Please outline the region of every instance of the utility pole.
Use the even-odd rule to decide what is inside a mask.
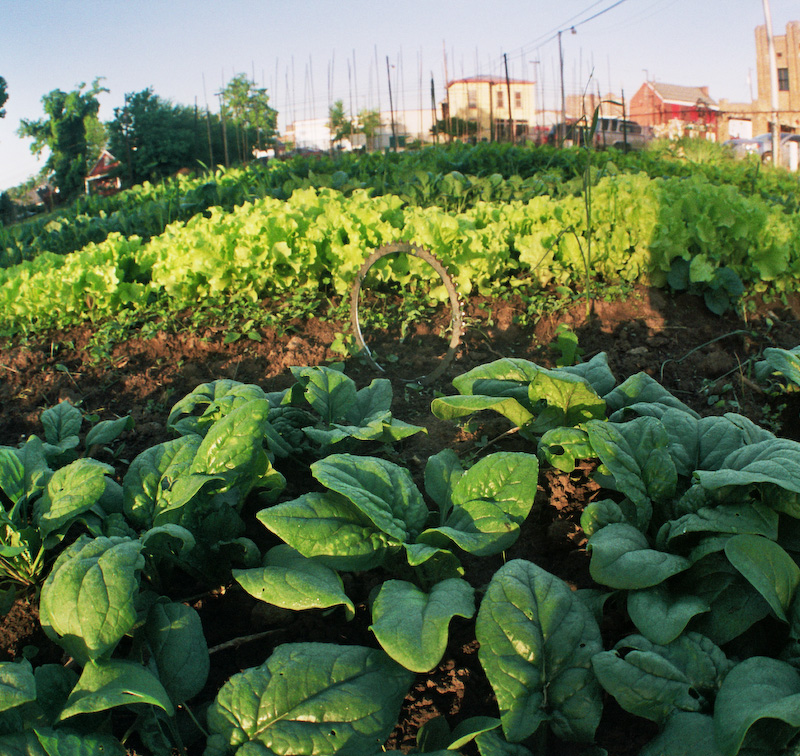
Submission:
[[[220,112],[222,131],[224,155],[225,165],[227,169],[229,166],[229,160],[226,123],[225,115],[224,92],[219,92],[215,94],[220,98]]]
[[[439,130],[437,126],[437,119],[435,92],[433,71],[431,71],[430,85],[431,99],[431,104],[434,140],[435,144],[439,144]]]
[[[388,55],[386,55],[386,62],[388,87],[390,107],[390,111],[392,135],[394,146],[394,151],[397,152],[397,139],[392,95],[390,67]]]
[[[443,42],[443,52],[444,70],[446,94],[446,113],[444,118],[445,124],[445,129],[448,136],[448,143],[452,142],[451,116],[449,92],[450,85],[447,66],[447,54],[444,39]]]
[[[770,77],[770,84],[772,119],[772,160],[774,166],[780,166],[780,139],[779,132],[780,128],[779,119],[778,79],[776,54],[773,35],[769,0],[763,0],[767,36]]]
[[[566,135],[566,108],[564,82],[564,66],[562,44],[562,31],[558,30],[558,37],[559,58],[560,74],[561,113],[561,124],[559,130],[559,146],[562,146]]]
[[[504,59],[506,84],[508,101],[509,127],[510,131],[510,141],[513,145],[515,142],[515,131],[512,110],[511,93],[507,59],[507,54],[503,54]]]

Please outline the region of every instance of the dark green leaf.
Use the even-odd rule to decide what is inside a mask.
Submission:
[[[234,579],[251,595],[258,599],[277,606],[294,610],[319,609],[342,605],[346,608],[348,620],[355,616],[355,607],[344,591],[342,580],[333,569],[320,562],[305,557],[285,544],[273,548],[267,553],[263,567],[244,570],[233,570]]]
[[[92,539],[82,536],[59,556],[42,588],[40,607],[40,620],[44,630],[82,664],[90,659],[98,659],[110,652],[138,620],[134,602],[138,587],[139,574],[145,563],[141,555],[142,545],[139,541],[121,538],[100,538]]]
[[[264,664],[233,676],[223,687],[207,713],[208,727],[213,737],[217,733],[229,747],[237,746],[241,754],[243,744],[254,743],[279,756],[332,756],[337,753],[364,754],[377,753],[396,723],[402,702],[414,675],[393,662],[381,651],[361,647],[314,643],[298,643],[279,646]]]
[[[59,718],[62,721],[76,715],[104,711],[113,707],[144,703],[156,706],[164,710],[171,717],[174,713],[174,708],[165,689],[154,675],[138,664],[126,661],[114,660],[88,661]]]
[[[425,593],[412,584],[401,580],[388,580],[383,583],[372,607],[373,622],[370,628],[387,654],[406,668],[415,672],[427,672],[439,663],[445,651],[450,620],[455,616],[470,618],[475,613],[474,590],[466,581],[457,578],[445,580],[434,585],[429,594]]]
[[[197,695],[205,685],[210,667],[210,658],[199,615],[191,607],[177,603],[156,603],[150,609],[145,626],[145,635],[152,654],[151,665],[157,672],[158,678],[173,702],[177,705]]]
[[[568,585],[530,562],[513,559],[496,572],[479,609],[476,627],[477,638],[480,643],[479,657],[497,697],[505,737],[513,743],[530,737],[546,720],[559,738],[591,743],[600,719],[602,705],[599,688],[591,668],[591,657],[603,650],[599,628],[589,609],[577,598]]]
[[[800,673],[787,663],[767,657],[751,657],[737,665],[729,672],[717,696],[714,712],[714,728],[717,741],[724,756],[736,756],[750,728],[761,719],[777,720],[785,726],[772,722],[769,730],[773,738],[774,753],[779,753],[791,736],[800,731]]]

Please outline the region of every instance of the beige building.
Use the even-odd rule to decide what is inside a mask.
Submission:
[[[771,131],[772,115],[770,70],[766,27],[762,25],[755,29],[756,49],[757,99],[750,103],[731,103],[726,100],[720,102],[722,113],[718,134],[720,141],[734,137],[750,137]],[[788,22],[784,35],[774,35],[778,74],[778,120],[781,132],[800,133],[800,21]]]
[[[529,138],[534,128],[536,112],[535,82],[522,80],[507,80],[503,77],[485,76],[477,76],[448,82],[447,99],[442,105],[445,128],[450,133],[461,138],[472,138],[478,141],[523,141]]]

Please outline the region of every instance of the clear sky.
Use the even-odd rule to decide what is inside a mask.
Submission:
[[[448,78],[503,72],[503,53],[507,53],[511,77],[540,80],[546,107],[555,108],[559,90],[557,31],[562,30],[566,92],[580,92],[592,78],[591,89],[632,96],[646,78],[664,83],[709,86],[711,98],[743,102],[756,95],[754,28],[764,22],[764,0],[415,0],[0,0],[0,76],[6,78],[9,96],[6,119],[0,119],[0,190],[16,185],[38,170],[27,141],[15,135],[21,119],[42,117],[41,97],[53,89],[70,89],[101,76],[110,92],[100,96],[100,119],[111,120],[127,93],[152,88],[157,95],[181,104],[217,107],[215,94],[234,74],[243,72],[267,88],[282,125],[294,118],[326,117],[329,102],[342,98],[347,110],[378,106],[388,110],[387,56],[396,108],[430,107],[430,80],[433,75],[437,100],[443,99],[446,62]],[[782,34],[788,21],[800,19],[799,0],[770,0],[774,34]]]

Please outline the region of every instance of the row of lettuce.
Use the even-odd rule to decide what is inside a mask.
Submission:
[[[363,189],[346,194],[330,188],[296,190],[287,201],[269,198],[246,203],[230,211],[215,209],[169,225],[163,233],[149,240],[117,234],[69,255],[45,254],[0,272],[0,328],[5,335],[122,315],[123,311],[143,312],[154,305],[174,310],[222,299],[256,301],[300,291],[346,294],[367,253],[381,245],[400,240],[417,243],[431,250],[450,270],[464,293],[496,294],[563,284],[577,290],[599,284],[632,282],[689,287],[706,294],[710,307],[722,310],[741,293],[742,284],[755,291],[779,293],[792,289],[800,271],[800,215],[787,213],[757,197],[744,195],[732,186],[715,185],[699,177],[652,179],[643,174],[619,174],[601,177],[593,188],[590,218],[583,197],[539,195],[526,201],[482,202],[461,212],[448,212],[437,206],[412,206],[393,194],[373,197]],[[403,274],[395,262],[397,276],[427,281],[434,273],[414,260]]]
[[[798,210],[796,179],[786,172],[762,170],[758,164],[736,162],[722,147],[692,140],[681,143],[661,142],[645,152],[625,155],[613,151],[589,154],[584,150],[490,144],[431,147],[417,152],[301,156],[264,165],[257,162],[245,168],[202,170],[195,176],[180,175],[156,185],[145,183],[111,197],[88,196],[52,215],[3,228],[0,223],[0,268],[34,258],[43,252],[65,254],[104,240],[111,233],[148,238],[159,235],[169,223],[186,220],[213,207],[227,210],[264,197],[288,199],[295,189],[333,187],[345,193],[364,188],[374,195],[395,194],[411,205],[437,205],[448,210],[462,211],[480,201],[526,200],[544,194],[557,198],[581,192],[583,171],[589,159],[600,174],[645,172],[650,178],[700,176],[714,184],[732,186],[792,213]]]
[[[658,724],[658,734],[640,751],[641,756],[772,756],[796,745],[800,729],[800,443],[777,437],[738,414],[702,418],[643,372],[618,384],[601,353],[585,364],[549,370],[523,359],[504,359],[473,369],[453,382],[458,395],[437,398],[431,408],[443,420],[487,410],[499,411],[530,443],[530,452],[495,451],[468,465],[447,448],[427,459],[422,493],[408,469],[384,457],[364,455],[364,442],[392,443],[424,430],[392,418],[390,382],[378,378],[362,390],[336,368],[293,368],[296,384],[276,394],[228,379],[202,385],[174,406],[167,422],[177,437],[145,450],[123,472],[90,456],[130,428],[129,418],[95,424],[85,433],[80,411],[66,402],[42,413],[44,437],[0,449],[0,488],[7,505],[0,565],[3,583],[41,584],[40,620],[46,634],[72,658],[72,665],[32,664],[25,659],[0,663],[0,747],[9,756],[63,753],[124,754],[123,728],[157,756],[188,747],[207,756],[380,754],[415,676],[435,669],[446,653],[450,622],[456,615],[474,623],[481,667],[496,697],[498,710],[460,721],[430,720],[416,740],[421,753],[453,754],[474,740],[481,756],[543,753],[548,739],[591,744],[598,735],[606,694],[631,714]],[[216,691],[207,687],[213,661],[197,611],[179,599],[188,576],[212,586],[234,582],[258,600],[292,611],[327,610],[327,623],[369,623],[372,645],[340,645],[309,640],[272,646],[265,635],[264,663],[234,675]],[[514,545],[535,502],[539,469],[552,465],[568,474],[585,458],[597,458],[600,493],[582,515],[596,588],[577,591],[530,560],[514,559],[500,566],[483,593],[464,579],[463,556],[496,557]],[[800,380],[800,350],[767,350],[755,373],[768,382]],[[286,462],[308,464],[316,483],[295,499],[282,500]],[[258,522],[271,534],[265,554],[249,536],[245,502],[256,503]],[[367,609],[357,608],[344,572],[376,584]],[[603,618],[634,631],[606,648],[600,629]]]

